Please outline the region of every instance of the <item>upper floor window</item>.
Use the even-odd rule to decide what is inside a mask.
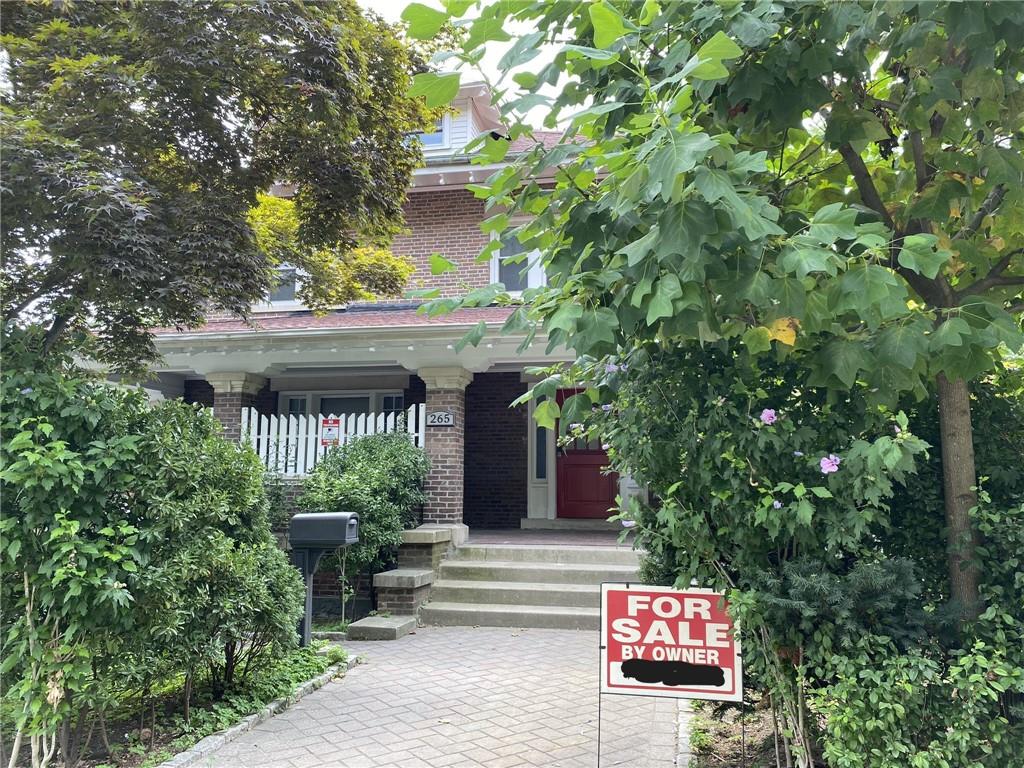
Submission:
[[[525,248],[515,237],[504,243],[492,259],[491,270],[491,282],[501,282],[508,292],[515,294],[521,293],[525,290],[539,287],[545,284],[545,275],[539,250],[532,250],[524,256]]]
[[[288,266],[278,268],[276,282],[268,297],[268,301],[272,303],[285,302],[292,303],[296,301],[296,296],[298,276],[296,269]]]
[[[418,132],[413,135],[419,142],[424,150],[429,150],[446,148],[450,145],[451,123],[451,116],[446,114],[436,121],[433,131],[429,132]]]

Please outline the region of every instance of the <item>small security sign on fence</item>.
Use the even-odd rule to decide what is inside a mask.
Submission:
[[[320,434],[320,444],[323,446],[336,446],[341,444],[341,418],[325,418],[321,421]]]
[[[742,702],[742,667],[739,640],[735,637],[724,596],[708,590],[679,590],[661,587],[605,583],[602,587],[601,620],[601,693]]]

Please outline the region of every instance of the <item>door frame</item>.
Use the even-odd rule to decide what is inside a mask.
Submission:
[[[532,398],[528,403],[527,433],[528,455],[525,480],[527,484],[527,517],[533,519],[556,519],[557,510],[556,448],[557,444],[555,430],[548,429],[538,430],[534,417],[536,403]],[[534,471],[537,459],[537,439],[539,431],[543,433],[546,443],[545,479],[538,478]]]

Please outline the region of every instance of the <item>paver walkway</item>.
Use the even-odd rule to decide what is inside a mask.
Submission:
[[[217,751],[200,764],[217,768],[297,767],[376,768],[445,768],[544,766],[563,768],[596,768],[598,635],[592,631],[486,628],[424,628],[395,642],[344,643],[349,652],[365,656],[366,663],[297,703],[292,708]],[[601,767],[666,768],[674,765],[677,752],[677,701],[644,697],[603,696]]]

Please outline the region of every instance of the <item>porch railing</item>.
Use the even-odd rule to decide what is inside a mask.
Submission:
[[[357,437],[388,432],[405,431],[416,446],[424,447],[425,433],[425,405],[416,403],[403,412],[349,414],[345,416],[323,415],[261,415],[255,408],[242,408],[241,429],[242,441],[251,445],[267,469],[285,475],[304,475],[309,473],[330,448],[321,440],[324,419],[338,419],[340,423],[339,443],[344,444]]]

